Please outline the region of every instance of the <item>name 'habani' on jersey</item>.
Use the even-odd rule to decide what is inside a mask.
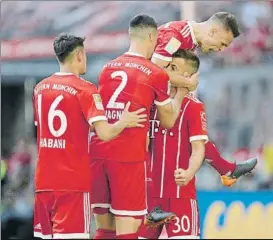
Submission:
[[[40,141],[40,148],[52,148],[61,149],[65,149],[66,145],[66,140],[64,139],[57,139],[45,138],[41,138]]]

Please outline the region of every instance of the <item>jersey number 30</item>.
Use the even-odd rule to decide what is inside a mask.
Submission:
[[[60,96],[56,97],[50,106],[48,114],[48,125],[50,133],[55,137],[59,137],[63,135],[65,132],[67,128],[67,119],[65,114],[63,111],[59,110],[56,109],[59,104],[63,99],[64,98],[63,95],[58,95]],[[42,96],[40,93],[38,96],[38,114],[40,126],[40,131],[42,128],[41,120],[42,116]],[[53,122],[55,117],[58,117],[60,120],[60,125],[59,129],[55,130]]]
[[[128,79],[128,75],[123,71],[116,71],[111,74],[111,78],[114,79],[117,77],[119,77],[121,78],[121,82],[120,84],[116,89],[110,99],[106,107],[108,108],[117,109],[124,109],[125,105],[124,103],[116,101],[119,95],[125,87],[127,83]]]

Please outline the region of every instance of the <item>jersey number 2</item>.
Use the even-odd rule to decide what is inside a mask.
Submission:
[[[63,111],[59,110],[56,109],[59,104],[63,99],[64,98],[63,95],[58,95],[60,96],[56,97],[50,106],[48,114],[48,125],[50,132],[54,137],[58,137],[62,136],[65,132],[67,128],[67,119],[65,114]],[[41,120],[42,116],[42,96],[40,93],[38,96],[38,118],[39,116],[40,130],[42,126]],[[61,122],[59,129],[55,129],[53,124],[55,116],[56,118],[57,116],[60,120],[60,124]]]
[[[117,77],[121,77],[121,82],[119,86],[116,89],[110,99],[106,107],[109,108],[120,109],[124,109],[125,105],[124,103],[118,102],[116,101],[119,95],[125,87],[127,83],[128,79],[128,75],[123,71],[116,71],[111,74],[111,78],[113,79]]]

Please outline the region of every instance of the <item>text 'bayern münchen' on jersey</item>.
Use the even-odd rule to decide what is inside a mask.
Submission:
[[[148,116],[152,105],[154,103],[162,106],[170,103],[171,101],[167,92],[169,78],[166,72],[141,55],[134,53],[125,53],[125,54],[106,64],[101,73],[99,79],[99,92],[102,98],[103,103],[108,120],[111,124],[117,122],[124,109],[126,103],[130,100],[131,104],[130,111],[134,111],[141,108],[146,108]],[[96,135],[92,137],[90,147],[91,155],[96,159],[103,159],[114,160],[123,162],[144,161],[145,150],[146,146],[146,137],[149,126],[148,120],[144,128],[134,128],[126,129],[115,139],[106,143],[100,141]]]
[[[100,97],[95,86],[91,83],[80,78],[73,74],[65,73],[56,73],[37,84],[34,90],[33,102],[34,106],[34,116],[37,127],[38,160],[35,179],[35,191],[51,190],[56,191],[84,191],[86,192],[90,190],[90,169],[88,148],[89,144],[90,124],[96,121],[107,120],[104,113],[104,109]]]
[[[172,60],[172,56],[178,49],[193,50],[197,47],[198,44],[194,35],[192,26],[192,22],[188,21],[173,21],[165,24],[159,27],[159,31],[158,36],[156,48],[153,57],[163,60],[168,62]]]
[[[149,135],[155,137],[152,152],[152,159],[151,159],[153,167],[152,171],[153,175],[153,184],[155,197],[166,198],[196,198],[195,181],[194,177],[186,186],[180,187],[175,183],[174,176],[174,171],[179,168],[186,169],[189,167],[189,160],[191,156],[192,147],[191,146],[191,142],[197,140],[208,140],[206,115],[204,109],[203,103],[194,97],[193,94],[188,94],[184,99],[182,104],[180,116],[178,118],[173,128],[167,130],[156,124],[150,125],[156,127],[149,130],[153,132]]]

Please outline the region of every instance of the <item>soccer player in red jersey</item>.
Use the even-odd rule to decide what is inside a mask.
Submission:
[[[172,55],[179,49],[194,50],[199,47],[204,53],[211,51],[221,51],[230,45],[234,38],[238,37],[240,35],[237,22],[234,16],[230,13],[222,12],[218,12],[206,21],[200,23],[189,21],[179,21],[169,22],[159,27],[159,32],[157,44],[152,59],[152,61],[161,67],[166,67],[172,60]],[[244,162],[238,163],[238,164],[230,162],[221,157],[219,152],[213,142],[209,140],[206,145],[206,151],[205,158],[209,160],[208,163],[220,173],[222,182],[226,186],[230,186],[236,182],[239,177],[251,171],[255,166],[257,162],[257,159],[250,159]],[[180,76],[176,71],[172,72],[168,71],[172,85],[176,85],[181,86],[181,82],[185,86],[186,81],[184,76]],[[196,87],[187,87],[191,90],[194,90]]]
[[[195,179],[195,174],[201,166],[205,156],[205,144],[208,140],[206,118],[203,103],[194,97],[194,95],[189,93],[185,97],[182,104],[180,114],[173,128],[169,129],[162,127],[155,111],[153,118],[158,124],[152,124],[150,137],[154,137],[152,144],[153,166],[152,174],[153,176],[153,204],[151,201],[149,207],[157,206],[166,211],[172,212],[176,215],[175,219],[166,225],[166,228],[169,238],[175,238],[179,239],[188,238],[198,238],[200,233],[199,224],[199,216],[196,198]],[[199,69],[199,59],[194,53],[183,50],[178,50],[175,54],[172,63],[169,67],[176,66],[175,69],[181,74],[194,74]],[[139,234],[140,238],[156,239],[160,236],[163,225],[148,229],[143,225],[140,230]],[[175,93],[176,89],[171,87],[171,96]],[[176,184],[175,180],[174,173],[178,176]]]
[[[147,212],[146,208],[145,163],[146,138],[149,127],[148,121],[144,128],[135,130],[131,129],[127,129],[117,138],[107,143],[102,142],[96,135],[92,137],[90,147],[92,154],[91,168],[92,172],[92,186],[91,190],[92,200],[92,207],[94,212],[97,225],[97,229],[95,239],[115,238],[116,235],[118,239],[137,239],[137,232],[143,217]],[[151,107],[155,103],[158,112],[158,116],[162,124],[165,128],[169,128],[173,126],[180,112],[182,100],[186,93],[185,89],[178,89],[173,99],[167,94],[169,76],[163,69],[155,65],[149,60],[153,53],[157,39],[157,25],[152,17],[144,15],[138,15],[131,20],[129,29],[130,43],[130,48],[128,52],[106,64],[103,68],[99,78],[99,92],[102,97],[102,101],[106,111],[106,115],[111,123],[115,123],[118,119],[125,106],[125,102],[131,101],[133,110],[142,107],[146,108],[149,115]]]
[[[54,50],[60,66],[60,72],[56,73],[37,84],[34,90],[33,102],[34,106],[34,117],[37,128],[38,161],[36,170],[35,183],[34,235],[36,237],[47,239],[52,238],[73,239],[88,239],[90,231],[90,193],[91,176],[89,156],[89,134],[93,128],[101,140],[108,141],[118,136],[127,127],[144,126],[140,123],[146,120],[147,114],[140,114],[144,109],[133,112],[128,112],[129,104],[125,107],[125,111],[121,115],[120,120],[114,124],[108,124],[99,93],[93,84],[78,77],[86,72],[86,54],[84,48],[84,39],[76,36],[63,34],[56,38],[54,42]]]

